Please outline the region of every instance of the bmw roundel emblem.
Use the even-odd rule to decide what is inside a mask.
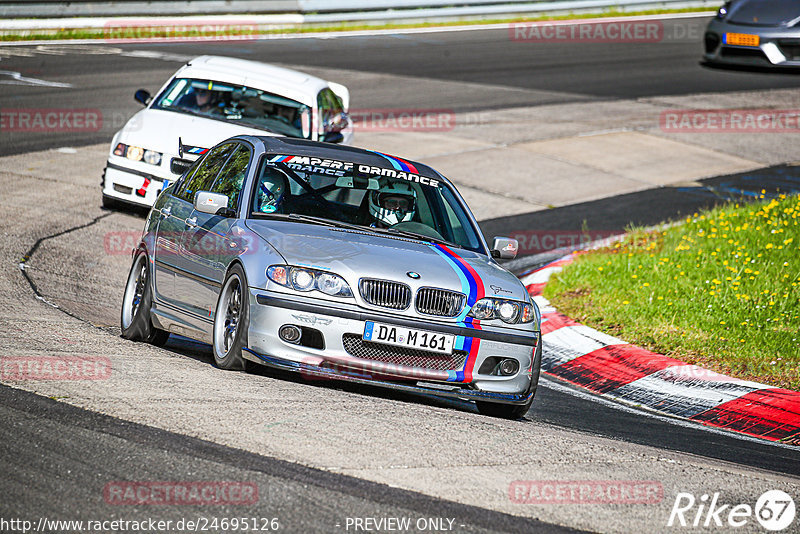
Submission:
[[[420,274],[417,273],[412,271],[408,271],[410,272],[407,272],[407,276],[408,276],[413,279],[415,279],[415,280],[420,278]]]

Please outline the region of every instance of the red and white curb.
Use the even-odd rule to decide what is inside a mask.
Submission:
[[[604,397],[683,419],[768,440],[800,445],[800,393],[723,375],[638,347],[580,324],[557,312],[541,294],[551,275],[573,261],[574,255],[569,255],[520,277],[542,313],[543,354],[542,372]]]

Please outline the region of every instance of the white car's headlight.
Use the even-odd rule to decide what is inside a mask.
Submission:
[[[487,297],[482,299],[475,303],[468,314],[469,316],[479,320],[483,320],[500,319],[508,324],[529,323],[535,319],[535,313],[532,303]]]
[[[317,290],[331,296],[342,297],[353,297],[352,290],[343,278],[336,274],[302,267],[273,265],[266,269],[267,278],[280,285],[299,291],[307,292]]]
[[[143,161],[146,163],[153,165],[160,165],[163,154],[159,152],[132,145],[127,145],[122,143],[118,143],[113,152],[114,155],[124,157],[133,161]]]

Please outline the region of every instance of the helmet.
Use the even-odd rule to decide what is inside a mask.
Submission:
[[[267,167],[259,180],[258,190],[256,194],[256,211],[263,213],[272,213],[278,210],[283,199],[289,188],[287,178],[276,169]]]
[[[416,193],[410,185],[402,182],[395,182],[387,185],[378,190],[370,191],[368,203],[369,207],[369,211],[373,218],[380,222],[389,226],[402,222],[406,222],[411,220],[415,212],[415,207]]]

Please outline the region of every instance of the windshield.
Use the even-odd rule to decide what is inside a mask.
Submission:
[[[291,218],[312,223],[334,223],[347,228],[443,243],[485,254],[478,232],[451,188],[440,180],[407,172],[342,161],[287,155],[266,155],[253,186],[250,216],[254,218]]]
[[[178,78],[162,93],[153,106],[154,108],[201,116],[212,119],[229,122],[234,122],[247,126],[298,138],[311,138],[311,107],[290,99],[258,89],[208,80]]]

